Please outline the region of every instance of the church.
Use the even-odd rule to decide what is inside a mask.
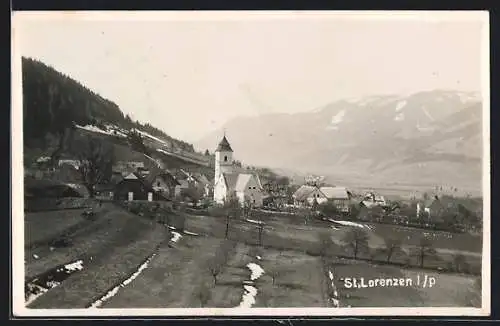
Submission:
[[[255,207],[259,207],[263,206],[264,190],[258,175],[249,173],[240,173],[241,169],[234,165],[233,158],[233,151],[225,135],[215,151],[215,167],[214,190],[214,201],[219,204],[223,204],[232,198],[237,198],[241,205],[248,203]]]

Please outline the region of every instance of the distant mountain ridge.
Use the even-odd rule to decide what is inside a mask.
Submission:
[[[239,160],[247,164],[252,164],[312,171],[336,178],[351,177],[374,181],[434,182],[438,184],[463,185],[481,188],[482,125],[482,105],[480,95],[472,93],[444,90],[436,90],[415,93],[407,96],[386,95],[336,101],[311,111],[294,114],[272,114],[246,118],[235,118],[223,126]],[[206,136],[194,146],[212,149],[222,133],[220,130]]]

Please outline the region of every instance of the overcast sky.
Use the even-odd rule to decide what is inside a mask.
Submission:
[[[173,136],[189,141],[196,141],[234,116],[278,112],[296,112],[315,109],[337,99],[389,93],[406,93],[439,88],[469,91],[481,91],[481,21],[474,19],[459,21],[425,21],[421,19],[362,20],[342,19],[322,15],[323,19],[311,19],[310,15],[303,19],[296,15],[293,19],[246,19],[242,17],[226,20],[220,17],[209,20],[205,19],[167,20],[158,18],[154,21],[140,18],[136,15],[134,20],[79,20],[80,16],[65,14],[56,19],[29,20],[22,23],[16,30],[20,37],[20,48],[22,55],[38,59],[79,81],[103,96],[119,105],[122,111],[143,122],[149,122]]]

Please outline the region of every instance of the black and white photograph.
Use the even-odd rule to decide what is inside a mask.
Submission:
[[[13,307],[15,316],[239,316],[363,316],[382,315],[485,316],[490,314],[490,226],[489,13],[478,11],[272,11],[42,12],[12,13],[12,239]]]

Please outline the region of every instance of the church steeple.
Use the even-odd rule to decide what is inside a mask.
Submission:
[[[216,152],[233,152],[233,151],[225,135],[225,131],[222,139],[218,145]]]

